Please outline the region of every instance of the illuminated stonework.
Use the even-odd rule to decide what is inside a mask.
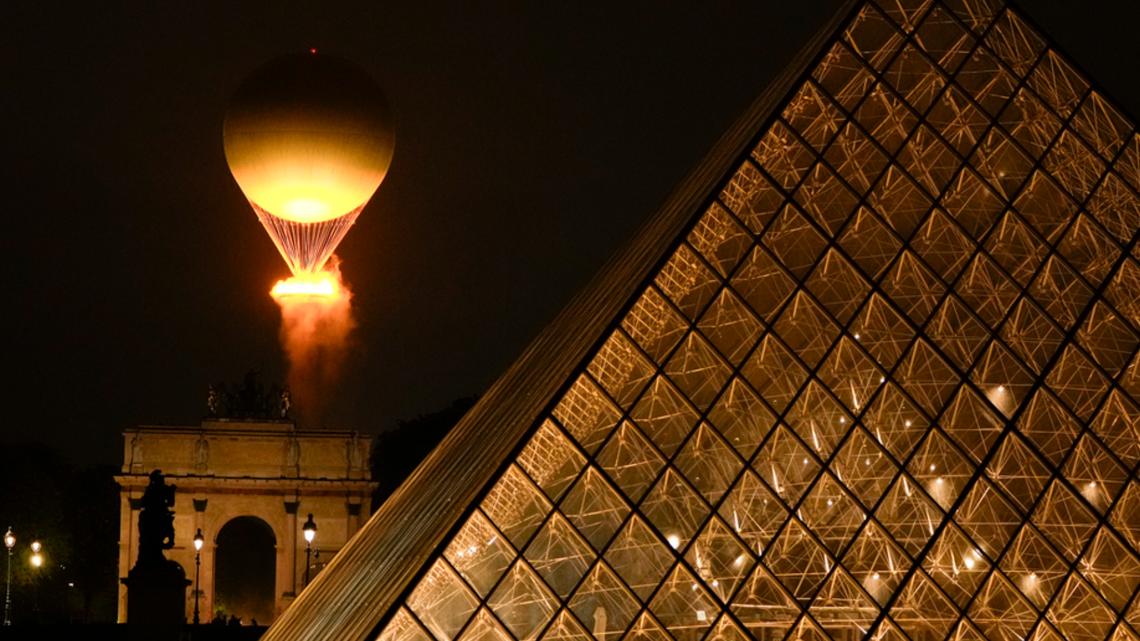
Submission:
[[[1140,481],[1140,248],[1140,140],[1133,124],[1017,12],[987,0],[879,0],[852,5],[769,100],[762,100],[705,164],[629,251],[545,333],[275,627],[265,639],[377,639],[381,641],[800,641],[845,640],[1134,641],[1140,637]],[[603,298],[632,274],[639,275],[621,301]],[[317,614],[334,606],[345,614],[332,623]],[[600,309],[609,325],[589,324]]]
[[[180,565],[191,581],[195,575],[194,533],[201,531],[206,541],[201,551],[200,583],[186,590],[186,621],[193,621],[194,590],[200,590],[198,602],[202,622],[211,622],[218,611],[266,624],[287,607],[304,584],[306,562],[311,574],[317,574],[369,517],[371,495],[377,484],[371,481],[368,460],[372,439],[354,432],[327,430],[297,430],[291,421],[259,419],[218,419],[204,421],[198,426],[142,426],[124,431],[123,466],[115,478],[120,487],[119,576],[125,577],[137,561],[139,502],[153,469],[163,470],[169,483],[176,485],[174,526],[175,546],[164,555]],[[245,595],[234,602],[226,602],[224,575],[242,571],[226,565],[219,553],[221,533],[231,524],[241,519],[259,521],[266,533],[265,545],[271,558],[265,573],[252,579],[242,576],[241,587],[252,584],[267,588],[264,600]],[[312,548],[318,553],[306,561],[306,545],[301,527],[311,513],[320,530]],[[125,623],[128,611],[126,586],[119,585],[118,621]],[[254,549],[237,552],[249,557],[264,551]]]

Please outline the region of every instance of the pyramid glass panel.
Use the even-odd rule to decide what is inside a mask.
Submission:
[[[720,518],[712,518],[686,556],[688,562],[722,602],[727,602],[739,584],[749,573],[754,563],[754,558],[740,538]]]
[[[750,471],[746,471],[740,478],[721,504],[719,510],[720,517],[731,527],[733,531],[756,556],[762,555],[787,517],[788,510],[777,496],[775,488]],[[1131,493],[1136,497],[1128,504],[1130,509],[1140,511],[1140,485]],[[1140,537],[1140,529],[1136,533]]]
[[[499,578],[515,557],[514,551],[494,526],[480,511],[476,511],[452,540],[445,552],[445,556],[452,565],[480,595],[486,595],[497,582]]]
[[[454,434],[267,634],[266,640],[308,638],[300,630],[333,631],[323,637],[412,641],[1138,641],[1140,635],[1140,138],[1130,117],[1088,80],[1025,15],[997,0],[852,0],[766,101],[759,102],[693,181],[582,299],[520,360],[456,428]],[[331,604],[346,605],[355,614],[330,621]],[[339,559],[351,556],[376,562],[375,572]]]
[[[953,220],[948,213],[940,208],[936,208],[911,238],[911,245],[919,254],[922,259],[942,277],[944,282],[952,283],[966,265],[974,251],[974,242]]]
[[[876,213],[888,223],[898,236],[904,239],[910,238],[930,209],[932,200],[906,171],[898,165],[891,165],[883,174],[869,196],[868,200]]]
[[[431,637],[418,625],[410,614],[406,610],[402,609],[396,613],[380,638],[383,641],[431,641]]]
[[[712,597],[704,587],[697,583],[695,577],[681,566],[677,567],[661,585],[650,607],[651,611],[665,626],[672,638],[682,641],[699,641],[711,624],[712,620],[711,614],[718,608]]]
[[[637,601],[614,572],[603,563],[599,563],[584,579],[575,593],[570,599],[568,605],[596,641],[606,641],[620,638],[635,616],[639,608]]]
[[[643,613],[623,638],[623,641],[668,641],[672,638],[649,614]]]
[[[851,576],[859,581],[868,595],[880,606],[887,604],[905,578],[906,572],[911,566],[911,560],[884,529],[874,521],[869,522],[848,547],[841,564]]]
[[[641,600],[647,600],[654,592],[675,560],[675,556],[667,543],[659,538],[645,521],[635,515],[624,527],[606,552],[606,559]]]
[[[1038,530],[1030,525],[1025,525],[1008,547],[1001,564],[1001,569],[1017,586],[1021,593],[1033,603],[1038,610],[1043,609],[1051,600],[1059,588],[1068,570],[1068,565]]]
[[[867,591],[841,567],[837,567],[819,592],[809,610],[809,614],[817,621],[825,633],[824,639],[829,638],[862,635],[862,631],[870,628],[880,610]]]
[[[554,591],[563,597],[569,594],[592,564],[595,554],[590,547],[564,516],[555,512],[529,544],[524,556]]]
[[[558,605],[554,596],[525,561],[519,561],[508,572],[488,600],[491,609],[505,625],[510,633],[517,639],[533,639],[551,618]]]
[[[575,617],[566,610],[563,610],[555,619],[553,623],[547,628],[542,637],[542,641],[590,641],[592,637],[585,631]]]
[[[782,638],[799,615],[800,610],[786,590],[770,573],[763,565],[757,565],[752,574],[739,589],[731,605],[731,614],[741,621],[750,638],[759,639]]]
[[[510,641],[511,636],[494,617],[488,610],[484,609],[478,613],[459,637],[460,641]]]
[[[840,483],[860,501],[866,510],[876,504],[894,478],[897,468],[889,455],[864,428],[859,427],[852,432],[831,463],[831,469]]]
[[[766,406],[744,380],[734,377],[709,413],[708,418],[741,457],[750,458],[775,423],[775,415]]]

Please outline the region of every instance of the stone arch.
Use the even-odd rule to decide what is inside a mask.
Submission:
[[[220,612],[226,616],[237,615],[245,624],[255,619],[262,625],[274,618],[276,575],[276,549],[277,537],[271,525],[259,516],[243,515],[231,518],[219,529],[215,538],[214,577],[214,614]]]

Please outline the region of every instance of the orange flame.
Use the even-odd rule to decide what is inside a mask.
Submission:
[[[338,299],[344,295],[344,289],[340,281],[339,271],[334,273],[322,271],[310,274],[304,274],[277,281],[270,292],[271,296],[280,303],[281,299],[297,297],[324,299]]]
[[[349,350],[351,334],[355,327],[351,306],[352,294],[341,278],[338,261],[334,255],[325,271],[300,275],[278,281],[270,293],[282,312],[281,341],[289,362],[289,383],[301,421],[312,427],[320,420],[324,404],[331,392],[336,389],[342,363]]]

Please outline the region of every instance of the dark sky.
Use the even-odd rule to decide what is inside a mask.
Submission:
[[[206,385],[258,369],[268,381],[284,380],[276,307],[265,292],[287,270],[229,174],[222,153],[221,127],[227,100],[248,72],[275,56],[312,47],[353,60],[380,81],[397,113],[397,146],[391,172],[339,250],[360,325],[341,387],[328,391],[330,425],[374,432],[487,387],[649,213],[840,3],[757,0],[746,3],[461,3],[405,2],[21,3],[4,11],[0,98],[3,120],[3,246],[9,267],[3,300],[5,323],[2,447],[29,440],[56,445],[77,462],[119,462],[122,429],[140,423],[197,423],[203,414]],[[1026,2],[1025,8],[1130,113],[1140,112],[1140,65],[1132,3]]]

